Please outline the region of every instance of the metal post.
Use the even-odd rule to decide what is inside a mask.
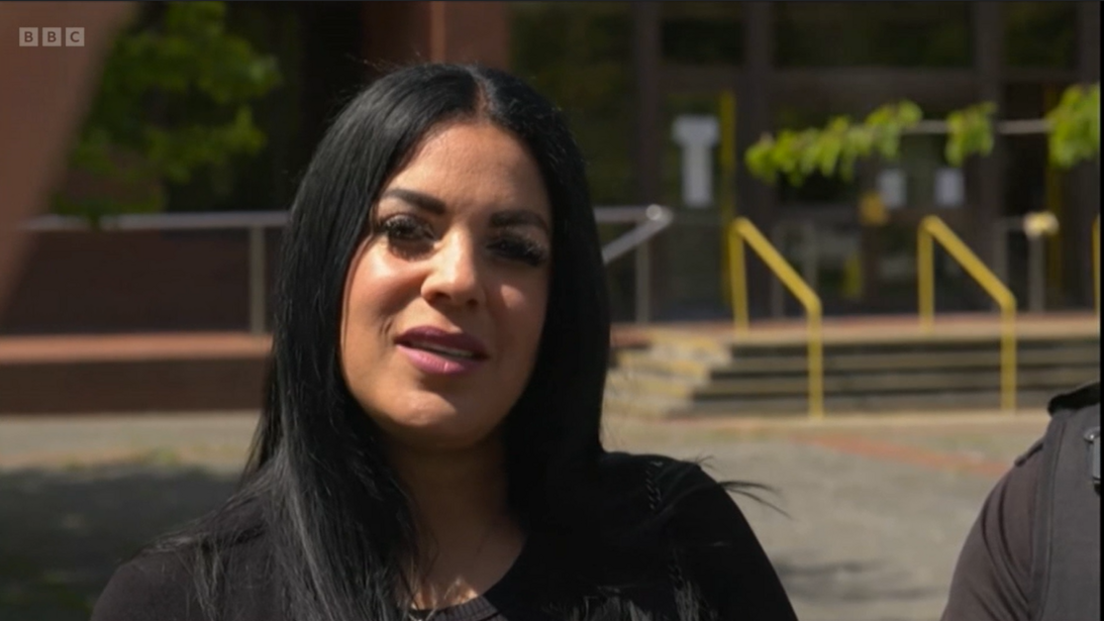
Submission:
[[[805,219],[799,223],[799,229],[801,233],[800,247],[802,276],[805,281],[815,292],[818,288],[819,272],[819,255],[817,245],[816,223],[810,219]],[[785,293],[782,283],[775,278],[770,279],[770,310],[772,318],[783,318],[785,314]],[[793,222],[781,221],[773,226],[770,240],[774,248],[784,253],[789,249],[787,233],[791,231]]]
[[[819,288],[819,255],[817,243],[816,223],[810,219],[803,222],[803,277],[808,285],[815,291]]]
[[[248,246],[249,298],[249,329],[252,334],[263,334],[266,328],[265,321],[266,317],[265,300],[266,291],[265,282],[265,229],[261,226],[251,226],[249,229]]]
[[[770,291],[770,312],[773,319],[783,318],[785,314],[784,297],[785,292],[782,283],[772,275],[769,285]],[[774,248],[778,249],[782,252],[785,252],[788,246],[787,242],[787,234],[789,227],[789,223],[783,220],[776,223],[772,229],[771,242]]]
[[[1043,312],[1045,308],[1045,283],[1044,236],[1028,235],[1028,258],[1029,266],[1028,281],[1029,311],[1034,312]]]
[[[1011,231],[1020,226],[1020,220],[1017,218],[1006,218],[999,221],[994,229],[995,234],[993,250],[994,256],[994,270],[999,278],[1004,282],[1010,282],[1009,275],[1008,238]]]
[[[651,280],[650,266],[651,262],[650,253],[650,241],[645,241],[638,245],[635,254],[635,266],[636,322],[641,325],[650,322],[651,316],[650,310],[651,292],[650,288]]]
[[[933,243],[932,236],[925,227],[923,220],[918,228],[917,255],[919,317],[921,327],[927,330],[932,330],[934,326],[934,286]]]

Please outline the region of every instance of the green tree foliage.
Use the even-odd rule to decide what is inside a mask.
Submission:
[[[224,2],[169,2],[147,13],[143,21],[117,39],[105,65],[99,90],[70,159],[70,180],[56,197],[54,207],[57,212],[84,216],[94,221],[105,215],[160,211],[164,206],[164,183],[186,183],[197,169],[207,166],[218,168],[227,166],[232,156],[254,154],[265,145],[265,136],[254,123],[250,103],[273,89],[281,78],[274,58],[256,52],[248,42],[226,31]]]
[[[1091,159],[1099,153],[1100,141],[1100,87],[1099,83],[1087,88],[1075,85],[1065,91],[1058,106],[1046,115],[1050,127],[1049,140],[1049,155],[1051,164],[1060,168],[1069,168],[1081,161]]]
[[[745,163],[754,175],[773,185],[782,174],[790,185],[800,185],[813,173],[849,180],[853,178],[854,163],[858,160],[876,156],[888,160],[896,159],[901,136],[922,122],[922,112],[915,103],[904,101],[879,107],[858,124],[843,116],[834,118],[823,128],[781,131],[776,135],[765,135],[745,153]],[[1051,165],[1066,169],[1098,155],[1100,142],[1100,88],[1097,84],[1090,87],[1072,86],[1065,91],[1059,105],[1046,115]],[[960,166],[972,155],[988,155],[994,146],[993,116],[997,109],[992,103],[986,102],[950,113],[946,119],[947,141],[944,155],[951,165]]]
[[[789,184],[798,185],[815,172],[827,177],[838,175],[846,179],[852,178],[856,160],[877,154],[889,160],[896,157],[902,132],[916,125],[921,119],[921,109],[911,102],[903,101],[898,103],[885,105],[875,110],[861,123],[855,124],[846,116],[834,117],[824,129],[784,130],[775,137],[767,135],[747,150],[746,157],[747,165],[754,174],[773,184],[780,173],[785,175]]]
[[[950,113],[947,117],[947,142],[945,148],[945,158],[952,166],[960,166],[972,154],[988,155],[994,147],[994,141],[992,115],[996,112],[996,106],[989,101]]]

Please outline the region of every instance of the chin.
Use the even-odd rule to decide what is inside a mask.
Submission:
[[[486,414],[486,409],[458,408],[446,403],[439,403],[432,406],[425,404],[418,407],[399,410],[382,417],[374,417],[387,435],[392,436],[404,445],[425,449],[444,450],[456,450],[476,446],[491,436],[500,421],[481,420]]]

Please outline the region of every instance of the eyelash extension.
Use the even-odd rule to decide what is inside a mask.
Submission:
[[[376,224],[376,230],[384,234],[389,240],[396,239],[403,241],[419,241],[431,239],[431,236],[426,230],[427,227],[412,217],[400,215],[388,218]]]
[[[416,248],[423,244],[432,244],[434,240],[432,233],[425,224],[410,216],[398,215],[386,219],[376,224],[375,229],[384,236],[393,249],[406,255],[414,255],[421,251]],[[542,266],[547,260],[549,253],[542,245],[520,236],[505,235],[488,244],[488,248],[506,260],[515,261],[534,267]]]
[[[508,259],[522,262],[533,267],[537,267],[547,262],[548,254],[544,247],[527,239],[518,237],[504,237],[491,244],[492,248],[501,253]]]

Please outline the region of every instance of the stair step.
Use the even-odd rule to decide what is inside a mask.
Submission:
[[[808,390],[808,378],[803,376],[732,379],[716,380],[706,383],[674,377],[617,372],[611,374],[608,383],[610,390],[700,400],[709,400],[737,396],[766,396],[805,395]],[[929,391],[940,392],[958,390],[984,390],[998,387],[1000,383],[1000,371],[950,372],[908,372],[892,371],[829,375],[824,378],[824,394],[848,394]],[[1022,389],[1043,388],[1063,388],[1090,381],[1099,377],[1098,365],[1087,365],[1082,367],[1040,368],[1019,369],[1016,382]]]
[[[770,398],[755,397],[687,403],[664,399],[620,398],[611,395],[607,398],[605,410],[608,414],[643,418],[664,419],[695,417],[793,415],[805,415],[809,411],[807,398],[793,396]],[[825,400],[825,412],[826,416],[854,414],[889,414],[901,412],[984,410],[997,410],[1000,406],[1000,393],[994,390],[965,392],[911,393],[876,395],[848,395],[828,396]],[[1017,395],[1017,410],[1041,410],[1055,393],[1052,389],[1019,391]]]
[[[872,355],[896,353],[956,353],[986,351],[999,351],[1002,341],[997,337],[979,338],[940,339],[922,340],[908,339],[871,342],[824,342],[825,355]],[[807,350],[807,341],[782,344],[736,344],[731,347],[732,359],[803,355]],[[1074,348],[1099,348],[1099,336],[1086,336],[1057,339],[1032,339],[1016,338],[1017,351],[1058,351]]]
[[[658,330],[652,333],[650,349],[621,353],[607,383],[607,404],[611,410],[643,416],[803,413],[808,409],[807,334],[801,326],[763,326],[738,335],[719,326]],[[994,409],[1000,407],[1001,324],[994,319],[937,323],[934,330],[922,330],[917,323],[875,318],[860,318],[824,326],[824,382],[826,411],[865,413],[891,411]],[[1100,346],[1099,321],[1088,318],[1026,317],[1016,323],[1017,400],[1021,408],[1042,407],[1054,394],[1099,377]]]
[[[618,368],[667,376],[684,376],[698,380],[710,379],[719,380],[751,376],[776,375],[804,375],[807,371],[807,358],[805,354],[789,356],[768,357],[754,360],[740,359],[721,364],[713,364],[697,360],[664,358],[649,352],[626,352],[619,357]],[[902,352],[875,354],[849,355],[826,354],[824,360],[824,374],[836,372],[960,369],[998,369],[1000,364],[1000,351],[946,352],[926,352],[922,353]],[[1017,365],[1021,368],[1099,364],[1100,352],[1098,345],[1057,350],[1043,349],[1029,349],[1017,352]]]
[[[649,352],[668,358],[715,362],[737,359],[801,355],[807,350],[807,340],[804,336],[784,340],[746,337],[734,340],[728,333],[709,336],[699,334],[659,333],[652,337]],[[834,338],[826,333],[823,343],[826,355],[899,353],[897,352],[960,352],[999,349],[1001,342],[1000,335],[992,331],[982,331],[975,333],[918,333],[914,331],[877,339],[861,338]],[[1028,333],[1017,333],[1017,350],[1050,350],[1083,347],[1099,347],[1099,332],[1083,333],[1050,336]]]

